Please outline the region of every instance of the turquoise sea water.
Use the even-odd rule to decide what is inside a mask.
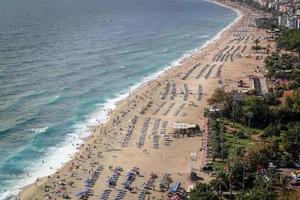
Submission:
[[[49,166],[57,167],[68,159],[75,149],[70,144],[86,133],[86,124],[95,122],[95,118],[101,119],[105,117],[99,111],[104,105],[108,106],[114,102],[110,101],[126,93],[129,89],[153,74],[165,68],[186,54],[210,40],[237,17],[237,13],[227,8],[203,0],[50,0],[16,0],[12,1],[0,0],[0,197],[9,196],[11,190],[31,181],[37,177],[51,172]]]

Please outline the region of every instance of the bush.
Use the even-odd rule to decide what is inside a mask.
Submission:
[[[236,134],[236,136],[240,139],[247,139],[248,137],[246,133],[242,131],[238,131]]]
[[[278,125],[274,124],[271,124],[263,130],[263,132],[261,136],[264,137],[279,136],[280,134],[280,129],[278,129]]]
[[[251,47],[253,48],[251,49],[256,50],[261,50],[263,48],[261,46],[257,45]]]
[[[284,49],[300,52],[300,30],[284,30],[286,31],[282,31],[280,35],[278,40],[277,45],[280,48],[286,48]]]
[[[218,199],[217,195],[215,195],[212,188],[207,184],[199,183],[196,187],[191,190],[190,195],[190,200],[218,200]]]

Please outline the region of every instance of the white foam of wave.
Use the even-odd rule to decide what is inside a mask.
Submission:
[[[108,100],[102,105],[100,105],[100,109],[90,115],[92,116],[84,123],[78,125],[77,130],[72,134],[70,134],[66,137],[65,142],[62,146],[49,149],[48,154],[44,158],[44,163],[42,159],[36,163],[39,163],[29,171],[30,176],[17,184],[13,189],[4,193],[0,199],[1,200],[8,200],[13,199],[20,192],[22,187],[34,183],[37,177],[41,177],[46,176],[54,173],[58,169],[66,162],[72,159],[72,158],[78,150],[78,146],[84,143],[83,138],[87,137],[92,133],[89,127],[98,125],[99,122],[104,123],[108,121],[108,110],[112,110],[115,109],[117,102],[128,97],[130,92],[135,90],[142,85],[152,80],[157,78],[165,72],[173,68],[177,67],[186,59],[192,56],[197,52],[207,47],[211,43],[220,38],[221,34],[228,29],[240,19],[242,15],[238,10],[230,7],[210,0],[206,0],[206,1],[217,4],[235,11],[238,15],[235,20],[219,32],[211,39],[207,41],[199,47],[186,53],[180,58],[174,61],[163,69],[145,78],[140,82],[129,88],[129,90],[121,92],[120,95],[112,99]]]
[[[208,35],[202,35],[200,36],[196,36],[194,37],[204,38],[208,38],[210,36]]]
[[[168,52],[169,49],[167,48],[165,48],[160,51],[162,52]]]
[[[230,9],[234,11],[238,14],[238,16],[233,23],[230,24],[230,26],[240,19],[243,15],[241,13],[238,9],[234,8],[218,2],[213,0],[205,0],[205,1],[216,4],[223,7]]]
[[[35,128],[29,129],[32,131],[37,134],[40,134],[46,132],[49,127],[44,127],[40,128]]]
[[[125,69],[126,67],[127,66],[123,65],[118,68],[119,69]]]
[[[52,97],[52,99],[48,101],[48,104],[50,104],[54,103],[61,98],[60,97],[59,95],[55,95],[53,99]]]
[[[5,192],[1,198],[1,200],[14,200],[15,198],[21,190],[15,190],[11,191]]]

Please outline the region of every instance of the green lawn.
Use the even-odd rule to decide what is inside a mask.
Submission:
[[[234,145],[241,146],[243,146],[247,147],[253,144],[253,143],[254,142],[249,139],[234,137],[234,135],[230,133],[226,133],[225,136],[226,140],[231,147]]]
[[[221,122],[226,128],[225,129],[225,136],[226,142],[229,148],[229,152],[234,146],[242,146],[246,148],[247,148],[253,145],[254,143],[255,142],[250,139],[251,137],[252,136],[248,136],[249,138],[246,137],[248,134],[249,133],[257,135],[261,133],[262,130],[254,129],[250,129],[238,123],[234,123],[226,119],[222,119]],[[220,161],[218,159],[214,162],[213,163],[213,168],[217,170],[223,170],[226,163],[224,163]],[[237,134],[240,133],[244,133],[244,138],[243,136],[239,138],[238,135],[243,135],[243,134]]]
[[[216,161],[214,162],[213,163],[213,168],[216,170],[223,170],[224,169],[224,165],[227,164],[222,162]]]
[[[249,132],[249,133],[257,135],[261,134],[262,130],[260,129],[250,128],[239,123],[230,121],[230,120],[223,118],[222,117],[221,121],[225,126],[229,126],[234,129],[245,132]]]

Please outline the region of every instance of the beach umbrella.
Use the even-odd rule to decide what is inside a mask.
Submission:
[[[78,192],[76,195],[76,197],[80,197],[84,194],[81,190],[81,192]]]

